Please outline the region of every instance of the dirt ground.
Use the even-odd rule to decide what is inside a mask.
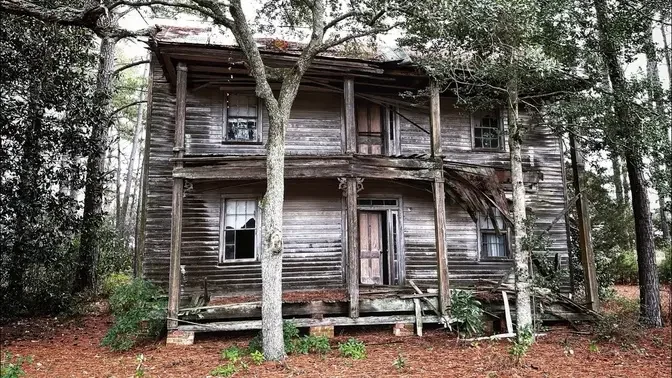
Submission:
[[[672,373],[672,329],[670,325],[670,286],[662,291],[667,321],[665,328],[646,331],[635,345],[623,345],[619,343],[601,342],[590,345],[595,336],[577,332],[569,327],[553,327],[532,346],[521,366],[515,366],[508,355],[509,341],[486,341],[457,344],[455,336],[440,329],[427,330],[424,337],[393,337],[391,327],[336,329],[337,337],[332,340],[333,351],[324,357],[316,355],[292,355],[282,364],[267,362],[259,366],[249,363],[249,369],[241,369],[233,376],[240,377],[374,377],[389,376],[414,377],[671,377]],[[2,352],[33,356],[33,363],[25,368],[28,377],[133,377],[137,366],[136,357],[141,354],[146,358],[143,367],[145,377],[207,377],[211,369],[226,363],[219,358],[219,351],[231,345],[245,346],[254,333],[236,334],[226,333],[198,334],[194,345],[185,347],[167,346],[160,342],[123,353],[110,352],[98,344],[112,321],[109,316],[89,316],[76,319],[43,318],[19,321],[0,327]],[[339,356],[335,345],[353,336],[365,342],[367,347],[367,359],[355,361]],[[619,293],[630,298],[638,298],[638,288],[625,286],[617,288]],[[403,368],[396,367],[393,362],[401,357],[405,363]]]

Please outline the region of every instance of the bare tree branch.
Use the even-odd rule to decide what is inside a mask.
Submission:
[[[147,103],[147,101],[145,100],[138,100],[140,101],[135,101],[125,105],[119,108],[114,110],[109,116],[110,124],[115,115],[121,112],[126,109],[143,103]]]
[[[137,61],[126,64],[114,70],[113,74],[111,75],[115,76],[119,74],[123,71],[125,70],[139,65],[151,63],[150,62],[149,60],[139,60],[141,61]]]

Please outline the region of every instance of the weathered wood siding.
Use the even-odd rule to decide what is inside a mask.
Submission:
[[[333,93],[317,92],[303,92],[298,95],[293,106],[288,128],[286,132],[286,154],[339,154],[342,150],[341,143],[342,115],[342,96]],[[190,91],[187,98],[185,147],[187,155],[192,154],[205,155],[209,154],[224,155],[260,155],[265,153],[265,144],[267,140],[269,123],[268,114],[264,107],[260,108],[263,113],[262,118],[262,135],[263,143],[244,143],[232,144],[223,143],[224,137],[224,99],[226,91],[218,89],[211,89],[194,92]]]

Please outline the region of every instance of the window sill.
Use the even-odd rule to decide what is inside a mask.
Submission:
[[[475,152],[507,152],[503,149],[505,148],[480,148],[472,147],[472,151]]]
[[[256,263],[260,263],[258,262],[260,261],[255,258],[253,259],[241,259],[227,260],[221,261],[216,265],[219,267],[223,267],[236,264],[245,264],[250,265]]]
[[[248,141],[250,142],[242,141],[222,141],[221,144],[226,145],[263,145],[263,142],[255,141]]]
[[[506,257],[494,257],[490,256],[486,257],[481,256],[479,260],[479,262],[509,262],[513,261],[513,258],[508,256]]]

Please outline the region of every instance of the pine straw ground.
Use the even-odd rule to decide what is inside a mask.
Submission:
[[[647,330],[634,345],[624,346],[615,342],[598,342],[598,350],[589,347],[595,336],[577,333],[566,327],[553,327],[534,344],[520,367],[511,362],[507,351],[510,345],[508,341],[491,341],[457,344],[454,336],[439,329],[427,330],[425,337],[392,337],[390,327],[378,328],[337,330],[338,336],[331,342],[334,349],[325,357],[314,355],[290,356],[283,365],[267,362],[259,366],[250,363],[249,369],[236,372],[235,377],[370,377],[393,376],[418,377],[671,377],[672,373],[672,337],[670,325],[670,286],[662,291],[668,326],[662,329]],[[219,357],[220,350],[234,344],[245,346],[254,333],[197,335],[195,345],[186,347],[166,347],[161,341],[126,353],[111,352],[98,345],[111,321],[110,316],[90,316],[72,320],[63,320],[54,318],[25,320],[4,326],[0,329],[2,350],[16,354],[33,356],[33,363],[25,369],[28,377],[133,377],[137,365],[136,356],[142,353],[146,359],[144,365],[145,377],[206,377],[213,368],[224,363]],[[339,356],[335,346],[353,335],[366,343],[368,357],[364,360],[354,361]],[[637,287],[617,287],[619,294],[632,298],[638,297]],[[400,370],[392,364],[401,355],[406,363]]]

